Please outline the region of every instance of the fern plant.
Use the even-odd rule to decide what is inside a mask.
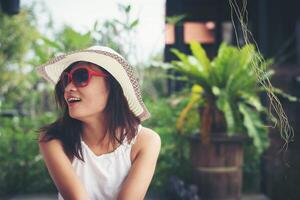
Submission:
[[[203,143],[210,143],[211,132],[226,132],[228,136],[239,134],[247,134],[252,140],[258,152],[260,153],[269,146],[268,134],[268,129],[263,120],[262,115],[266,114],[273,122],[275,119],[262,104],[259,95],[265,89],[259,85],[259,82],[270,77],[275,72],[267,67],[271,64],[271,60],[261,61],[257,59],[259,54],[253,45],[249,44],[239,48],[223,43],[220,45],[217,56],[212,60],[210,60],[202,46],[197,41],[190,44],[192,55],[187,55],[176,49],[170,49],[179,59],[171,62],[168,69],[173,69],[180,72],[181,76],[193,84],[190,101],[181,113],[177,121],[177,126],[178,130],[182,130],[189,110],[197,106],[200,116],[200,136]],[[252,70],[253,64],[259,65],[259,69],[264,69],[264,71],[259,72]],[[286,97],[293,98],[277,88],[274,88],[274,92],[285,94]]]

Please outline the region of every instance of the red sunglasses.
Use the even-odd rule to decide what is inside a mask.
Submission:
[[[60,78],[60,79],[63,89],[65,89],[70,82],[74,82],[72,83],[77,87],[84,87],[88,85],[90,80],[92,76],[107,77],[108,77],[106,73],[105,75],[103,72],[98,71],[94,71],[87,66],[80,66],[82,67],[77,67],[73,69],[69,72],[63,72]]]

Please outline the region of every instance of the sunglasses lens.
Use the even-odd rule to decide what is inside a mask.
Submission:
[[[68,85],[69,81],[68,75],[65,73],[62,75],[61,81],[63,88],[64,88]]]
[[[88,81],[89,75],[88,70],[86,69],[78,69],[73,72],[72,77],[74,84],[78,87],[86,85]]]

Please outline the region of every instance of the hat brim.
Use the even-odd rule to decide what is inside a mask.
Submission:
[[[125,59],[118,55],[110,52],[98,50],[82,50],[80,51],[74,52],[56,57],[45,64],[37,68],[37,72],[47,80],[55,85],[59,80],[61,73],[69,66],[73,63],[79,61],[85,61],[93,63],[100,66],[106,70],[118,81],[122,88],[125,96],[128,102],[130,108],[136,116],[137,116],[143,121],[150,118],[150,114],[142,101],[140,89],[138,82],[134,75],[133,69],[132,68]]]

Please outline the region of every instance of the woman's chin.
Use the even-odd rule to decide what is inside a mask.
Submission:
[[[71,118],[79,120],[85,116],[82,116],[82,114],[71,112],[69,110],[69,115]]]
[[[101,115],[103,115],[104,109],[102,110],[97,110],[96,112],[94,111],[95,112],[90,112],[86,110],[83,113],[82,111],[84,110],[77,110],[73,109],[75,110],[69,110],[69,116],[72,118],[82,121],[84,121],[91,118],[101,118]]]

